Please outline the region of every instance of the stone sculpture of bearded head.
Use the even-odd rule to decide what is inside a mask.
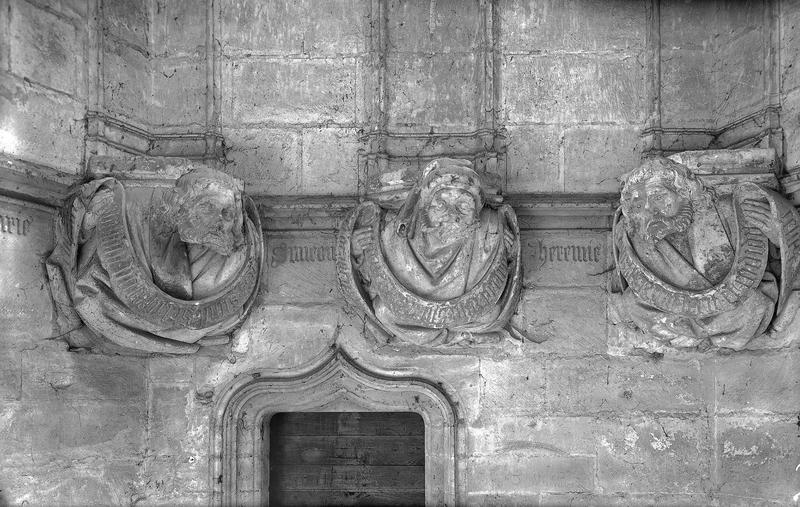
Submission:
[[[658,157],[647,161],[627,175],[621,195],[621,204],[629,232],[639,235],[647,240],[656,242],[671,234],[685,232],[691,224],[694,212],[709,201],[709,197],[701,182],[684,166],[666,158]]]
[[[244,215],[242,205],[242,183],[231,176],[213,169],[202,167],[191,171],[177,180],[172,197],[172,207],[174,223],[180,238],[184,243],[201,245],[209,248],[219,254],[230,255],[244,244],[243,225]]]
[[[398,233],[412,239],[420,232],[435,237],[440,243],[452,243],[466,238],[477,228],[483,203],[481,180],[478,174],[470,167],[471,163],[465,160],[449,159],[440,159],[427,166],[417,187],[413,191],[400,213],[401,217]]]

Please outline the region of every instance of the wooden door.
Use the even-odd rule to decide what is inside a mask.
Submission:
[[[269,505],[423,505],[425,497],[424,450],[424,422],[418,414],[401,412],[390,413],[346,412],[277,413],[268,423],[270,439],[269,474]]]

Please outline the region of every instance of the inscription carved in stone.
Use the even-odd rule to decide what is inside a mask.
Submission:
[[[798,296],[794,289],[800,263],[800,216],[793,206],[778,193],[751,182],[736,184],[730,194],[715,193],[685,166],[664,157],[646,162],[627,176],[621,195],[621,209],[614,226],[615,261],[623,293],[613,300],[621,318],[649,335],[677,347],[721,347],[740,350],[762,333],[785,329],[796,315]]]
[[[59,323],[71,346],[110,352],[141,352],[192,353],[201,346],[227,343],[226,333],[242,321],[253,302],[259,286],[263,261],[263,240],[258,216],[252,203],[242,192],[241,182],[225,174],[206,167],[196,167],[176,181],[172,188],[130,185],[113,178],[103,178],[83,185],[68,203],[57,234],[57,246],[47,262],[52,291],[59,311]]]
[[[498,193],[489,193],[467,160],[439,159],[427,166],[397,212],[384,209],[376,202],[368,201],[356,208],[349,216],[339,235],[337,256],[339,280],[346,297],[363,312],[370,322],[383,331],[387,340],[429,346],[495,342],[516,332],[507,324],[517,305],[521,286],[520,237],[515,214]]]

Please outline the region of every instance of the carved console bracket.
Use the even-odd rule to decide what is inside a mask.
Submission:
[[[457,452],[459,433],[457,408],[449,396],[434,383],[423,379],[376,373],[361,366],[343,350],[337,349],[325,359],[300,371],[290,373],[261,371],[241,375],[219,394],[211,426],[211,460],[209,481],[213,505],[269,505],[269,421],[274,414],[285,412],[413,412],[421,415],[425,423],[425,505],[459,505],[463,500],[463,481],[458,471]]]

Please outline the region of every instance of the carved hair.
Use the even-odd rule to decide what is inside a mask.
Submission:
[[[623,188],[621,194],[621,206],[624,215],[629,217],[633,188],[654,180],[677,193],[681,197],[690,201],[695,209],[700,205],[710,204],[712,197],[710,190],[706,189],[701,181],[685,166],[664,157],[656,157],[646,161],[637,168],[625,175]]]

